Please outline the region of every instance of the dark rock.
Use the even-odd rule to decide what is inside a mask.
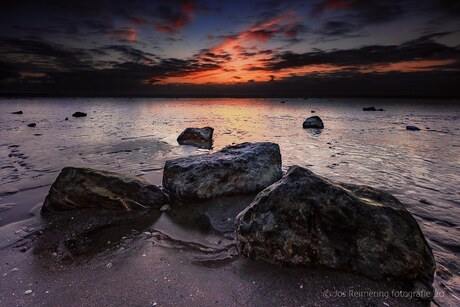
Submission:
[[[81,112],[76,112],[71,115],[74,117],[86,117],[87,115],[87,113]]]
[[[61,172],[51,187],[41,210],[42,214],[59,211],[72,210],[91,208],[115,210],[123,211],[142,210],[148,210],[152,208],[160,208],[165,202],[166,196],[160,188],[145,181],[134,178],[124,176],[116,173],[84,168],[65,167]]]
[[[406,126],[406,130],[411,131],[420,131],[421,129],[415,126]]]
[[[371,106],[372,107],[365,107],[364,106],[363,111],[377,111],[375,107]]]
[[[206,154],[166,161],[163,176],[163,185],[171,194],[180,199],[207,199],[222,195],[228,195],[243,194],[260,191],[282,177],[280,150],[278,144],[267,142],[260,143],[243,143],[238,145],[226,147],[220,151],[212,154]]]
[[[36,123],[31,123],[26,126],[30,127],[36,127]]]
[[[238,215],[238,243],[241,253],[249,257],[282,264],[332,268],[354,272],[378,280],[392,280],[412,290],[426,290],[432,295],[432,286],[435,263],[431,249],[414,218],[395,197],[382,191],[364,186],[334,183],[298,166],[293,166],[282,179],[258,194],[250,206]]]
[[[320,117],[316,116],[314,116],[307,118],[303,123],[303,128],[310,128],[323,129],[324,127],[324,125]]]
[[[365,107],[364,106],[363,111],[384,111],[384,109],[382,108],[376,109],[376,108],[372,106],[370,107]]]
[[[68,121],[68,117],[67,118],[66,116],[65,121]]]
[[[24,113],[23,112],[22,110],[14,112],[10,113],[12,114],[16,114],[20,115]]]
[[[420,203],[428,205],[432,205],[433,204],[429,201],[423,198],[419,200]]]
[[[282,102],[279,102],[283,104],[287,102],[285,101],[281,101]]]
[[[315,113],[317,111],[311,110],[311,113]]]
[[[213,133],[214,129],[210,127],[205,127],[203,128],[187,128],[178,136],[177,140],[180,145],[190,145],[202,148],[208,149],[212,148],[212,144],[213,140],[212,141]]]

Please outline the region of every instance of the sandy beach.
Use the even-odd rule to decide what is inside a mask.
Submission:
[[[139,107],[138,111],[125,112],[117,100],[97,100],[91,104],[77,100],[71,109],[93,109],[88,118],[62,121],[69,112],[69,105],[53,101],[47,102],[52,115],[31,130],[23,128],[22,120],[4,114],[2,118],[3,151],[8,154],[2,158],[2,204],[1,221],[2,305],[156,305],[236,305],[257,306],[271,304],[308,306],[355,305],[361,306],[376,305],[404,306],[430,304],[409,298],[390,282],[376,282],[360,275],[326,269],[283,267],[249,259],[237,254],[234,220],[237,214],[250,204],[255,195],[219,198],[204,202],[191,202],[168,211],[96,232],[83,255],[69,258],[39,247],[60,234],[47,231],[47,222],[39,213],[43,201],[61,168],[68,165],[92,167],[143,178],[156,185],[162,185],[164,160],[219,151],[223,146],[244,141],[275,140],[279,142],[283,155],[283,170],[297,163],[335,180],[366,184],[390,191],[403,201],[416,218],[434,251],[437,263],[434,285],[436,292],[434,302],[443,305],[456,305],[458,290],[458,261],[456,232],[455,189],[458,174],[455,168],[456,157],[450,154],[449,149],[455,152],[458,110],[448,104],[436,111],[414,103],[407,112],[382,103],[388,111],[377,114],[363,114],[359,106],[376,102],[322,101],[291,101],[281,105],[278,100],[258,101],[231,100],[206,102],[194,101],[139,101],[130,105]],[[175,139],[183,126],[203,126],[206,122],[216,127],[214,148],[210,151],[177,144]],[[326,123],[326,129],[320,133],[312,133],[301,128],[298,122],[311,110],[316,110]],[[17,100],[8,102],[8,110],[22,109],[36,119],[42,116],[33,109],[39,106],[36,101]],[[432,140],[435,134],[438,142],[424,152],[409,151],[426,138]],[[430,127],[416,135],[402,129],[407,122]],[[453,179],[442,186],[437,186],[437,175]],[[211,116],[194,119],[204,107]],[[95,106],[106,108],[108,103],[117,113],[103,111]],[[266,127],[281,125],[282,129],[274,132]],[[72,225],[73,216],[67,216],[68,220],[61,224]],[[221,120],[228,114],[232,120],[227,122]],[[356,137],[356,143],[342,141]],[[116,125],[112,125],[114,116],[119,116]],[[133,128],[120,130],[120,126]]]

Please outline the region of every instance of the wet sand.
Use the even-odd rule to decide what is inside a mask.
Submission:
[[[361,105],[382,105],[381,102],[337,103],[310,99],[308,103],[291,101],[280,105],[278,101],[211,101],[161,102],[131,101],[129,107],[114,101],[80,102],[49,102],[45,119],[39,102],[19,101],[8,105],[8,109],[25,109],[24,118],[14,117],[10,123],[9,114],[1,116],[0,172],[2,183],[0,190],[0,256],[2,260],[1,305],[43,304],[50,303],[73,305],[100,303],[126,305],[125,297],[144,306],[150,302],[162,305],[170,303],[200,305],[220,300],[225,305],[256,305],[276,303],[283,305],[381,305],[385,302],[391,305],[413,305],[419,302],[394,299],[323,298],[321,291],[335,289],[386,289],[391,286],[349,274],[320,270],[279,268],[272,265],[256,262],[234,255],[229,224],[218,220],[220,214],[235,214],[239,207],[229,212],[221,210],[204,214],[185,210],[181,215],[195,217],[190,219],[164,214],[140,231],[140,235],[129,234],[128,242],[109,244],[110,251],[64,262],[38,254],[33,254],[34,235],[21,242],[22,228],[36,227],[31,234],[45,225],[37,215],[31,219],[30,210],[35,207],[35,213],[61,168],[68,165],[94,167],[142,177],[155,184],[161,184],[161,170],[166,159],[206,152],[185,146],[177,146],[174,139],[185,126],[204,126],[210,124],[217,128],[215,150],[232,143],[247,141],[272,141],[280,143],[285,170],[291,164],[299,164],[334,180],[369,185],[391,192],[407,205],[407,209],[414,215],[433,249],[438,264],[434,284],[437,294],[435,301],[443,305],[457,306],[460,301],[459,233],[458,162],[458,108],[447,107],[433,110],[408,104],[385,105],[386,112],[375,114],[362,114]],[[326,129],[321,133],[305,131],[299,125],[312,108],[325,120]],[[63,120],[74,109],[90,109],[88,118]],[[404,125],[414,123],[426,128],[417,134],[403,130]],[[37,128],[24,127],[24,120],[37,122]],[[169,284],[159,280],[169,274],[175,277]],[[146,228],[152,233],[151,237],[141,237]],[[20,245],[26,242],[27,250],[23,253]],[[45,296],[47,290],[54,294],[52,298]],[[29,288],[33,291],[31,295],[23,294]],[[226,200],[229,208],[236,203]],[[189,294],[197,295],[191,300]]]
[[[158,231],[153,227],[136,235],[128,235],[119,243],[96,255],[84,256],[72,260],[62,261],[34,253],[34,235],[39,231],[40,220],[34,218],[29,220],[11,224],[0,229],[0,242],[1,272],[0,285],[1,291],[0,306],[80,306],[84,305],[135,306],[164,306],[168,305],[183,306],[265,306],[274,304],[288,306],[424,306],[421,302],[415,300],[387,297],[392,291],[391,285],[372,281],[360,276],[328,270],[280,267],[260,261],[254,261],[239,256],[215,258],[211,248],[186,240],[174,239]],[[24,294],[29,290],[33,291],[29,294]],[[364,297],[371,295],[380,297]]]

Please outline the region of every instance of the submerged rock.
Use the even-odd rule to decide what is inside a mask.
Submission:
[[[212,154],[206,154],[166,161],[163,176],[163,185],[171,194],[180,199],[208,199],[223,195],[229,195],[242,194],[260,191],[282,177],[280,150],[278,144],[267,142],[259,143],[243,143],[238,145],[226,147],[220,151]]]
[[[23,114],[23,111],[21,110],[13,112],[10,114],[17,114],[19,115]]]
[[[384,109],[380,108],[381,109],[377,109],[373,106],[369,107],[365,107],[364,106],[363,111],[384,111]]]
[[[36,127],[36,123],[31,123],[26,126],[31,127],[33,127],[31,128]]]
[[[76,111],[78,112],[73,113],[72,116],[75,117],[86,117],[87,115],[87,113]]]
[[[46,214],[51,212],[91,208],[126,211],[139,210],[148,210],[152,208],[159,208],[164,204],[166,197],[164,193],[160,188],[145,181],[121,175],[116,173],[85,168],[65,167],[61,172],[51,187],[43,205],[41,212]]]
[[[406,126],[406,130],[411,131],[420,131],[421,129],[415,126]]]
[[[238,242],[241,253],[250,257],[280,264],[324,267],[355,272],[376,280],[388,279],[401,282],[410,289],[427,291],[427,299],[432,295],[432,286],[435,263],[431,249],[414,218],[395,197],[382,191],[364,186],[334,183],[298,166],[293,166],[282,179],[259,193],[250,206],[238,215]]]
[[[210,127],[205,127],[203,128],[187,128],[178,136],[177,140],[180,145],[190,145],[202,148],[208,149],[212,148],[212,144],[213,140],[212,141],[213,133],[214,129]]]
[[[310,128],[323,129],[324,127],[324,125],[320,117],[318,116],[314,116],[307,118],[303,123],[303,128]]]

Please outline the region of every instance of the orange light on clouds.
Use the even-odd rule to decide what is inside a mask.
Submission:
[[[233,84],[251,81],[258,82],[264,82],[272,80],[277,80],[294,76],[303,76],[313,73],[329,73],[354,68],[363,73],[372,72],[382,72],[399,71],[403,72],[428,71],[446,65],[453,64],[457,60],[418,60],[399,62],[388,64],[360,66],[335,66],[331,64],[325,65],[306,65],[302,67],[288,68],[277,70],[270,69],[267,65],[271,59],[271,54],[262,52],[264,44],[278,35],[283,35],[290,38],[294,30],[292,26],[298,21],[298,16],[292,12],[288,12],[263,23],[251,26],[235,35],[224,37],[222,41],[212,47],[207,51],[201,53],[195,59],[201,63],[210,62],[209,55],[213,57],[212,61],[218,60],[220,55],[222,60],[217,62],[220,67],[215,69],[210,69],[185,73],[154,80],[158,84]],[[338,7],[349,4],[349,1],[330,1]]]

